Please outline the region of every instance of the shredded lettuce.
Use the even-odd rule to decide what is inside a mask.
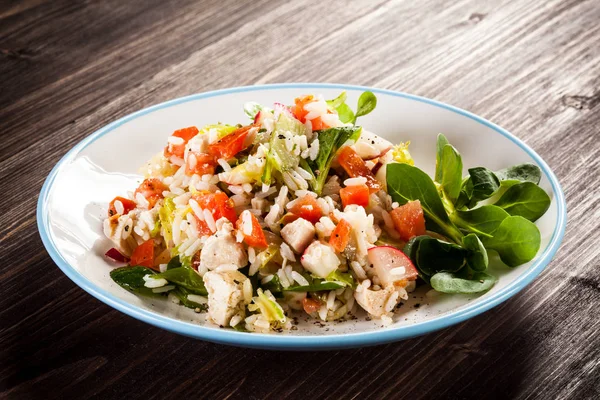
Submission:
[[[250,311],[255,311],[260,310],[263,316],[265,316],[269,322],[275,322],[286,323],[286,317],[280,305],[276,301],[274,297],[269,290],[263,292],[262,288],[257,288],[257,296],[253,298],[253,303],[247,306]]]
[[[284,112],[281,112],[275,124],[270,140],[266,163],[262,178],[262,183],[271,184],[273,170],[278,171],[282,174],[286,172],[294,169],[299,165],[300,159],[300,155],[295,155],[293,151],[289,151],[286,145],[285,135],[289,132],[293,135],[306,135],[306,126],[292,116]]]
[[[160,219],[157,219],[152,230],[150,232],[150,236],[153,238],[157,236],[160,233],[161,223]]]
[[[199,132],[199,134],[207,134],[209,131],[214,130],[217,132],[217,137],[220,139],[226,136],[236,130],[237,128],[238,127],[226,124],[211,124],[204,126]]]
[[[174,217],[176,206],[172,198],[165,198],[163,204],[160,208],[158,213],[159,215],[159,220],[162,227],[163,235],[168,247],[172,237],[172,225]]]

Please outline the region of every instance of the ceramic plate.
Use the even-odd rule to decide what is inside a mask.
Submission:
[[[533,280],[548,264],[559,246],[566,225],[566,207],[563,193],[554,174],[547,165],[531,148],[507,131],[473,114],[436,101],[393,91],[345,85],[307,84],[280,84],[235,88],[199,94],[177,99],[142,110],[112,123],[83,140],[64,156],[54,168],[44,184],[38,201],[37,222],[44,245],[60,269],[80,287],[103,302],[133,317],[173,332],[209,341],[247,347],[279,349],[328,349],[372,345],[395,341],[427,333],[458,323],[490,309],[517,293]],[[537,164],[544,173],[540,184],[550,195],[552,203],[545,215],[536,222],[542,234],[542,245],[535,259],[514,269],[493,265],[489,268],[500,278],[492,290],[480,296],[452,295],[425,296],[426,287],[416,291],[397,313],[391,326],[383,327],[378,321],[361,319],[339,323],[315,323],[301,319],[296,331],[268,334],[245,333],[219,328],[205,321],[205,315],[166,301],[138,297],[117,286],[108,276],[113,266],[104,258],[104,252],[112,246],[102,233],[102,221],[106,214],[108,202],[116,195],[121,195],[136,187],[140,180],[137,169],[164,147],[168,135],[178,128],[194,125],[200,126],[218,121],[230,123],[248,122],[242,107],[247,100],[269,105],[276,101],[291,103],[295,97],[308,93],[321,93],[326,98],[335,98],[343,89],[347,91],[350,104],[355,104],[362,90],[370,90],[378,96],[378,105],[374,112],[360,119],[361,125],[394,143],[409,140],[416,164],[431,175],[435,166],[435,146],[437,133],[443,132],[462,155],[465,168],[483,166],[496,170],[518,163],[529,162]]]

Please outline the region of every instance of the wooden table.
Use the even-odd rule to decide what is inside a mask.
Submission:
[[[193,1],[92,1],[8,0],[0,3],[0,194],[0,285],[0,398],[42,398],[290,398],[403,397],[412,400],[430,398],[600,398],[600,250],[600,173],[600,4],[597,0],[431,1],[239,2],[227,0]],[[289,353],[238,349],[185,338],[142,323],[112,309],[78,288],[56,267],[44,249],[37,232],[35,215],[37,195],[51,167],[77,142],[109,122],[141,108],[176,97],[219,88],[275,82],[340,82],[400,90],[440,100],[472,111],[510,130],[534,148],[556,172],[567,196],[569,222],[564,242],[553,262],[534,283],[502,305],[467,322],[427,336],[378,347],[332,352]]]

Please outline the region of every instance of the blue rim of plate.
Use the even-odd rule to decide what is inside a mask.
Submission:
[[[564,194],[555,175],[541,157],[527,145],[506,130],[482,118],[462,109],[423,97],[389,90],[353,85],[314,83],[288,83],[237,87],[201,93],[175,99],[137,111],[109,124],[84,139],[62,157],[54,167],[45,181],[39,196],[37,208],[37,223],[42,241],[51,257],[63,272],[77,285],[104,303],[132,317],[172,332],[212,342],[244,347],[271,349],[298,350],[350,348],[388,343],[421,335],[442,329],[466,320],[494,307],[516,294],[536,278],[551,260],[558,249],[564,235],[567,218]],[[537,256],[532,265],[505,288],[479,303],[475,303],[435,318],[414,325],[394,327],[365,332],[344,334],[328,335],[295,336],[283,334],[270,334],[248,333],[202,326],[170,318],[138,307],[116,297],[93,283],[79,273],[62,257],[49,234],[49,216],[46,207],[52,185],[62,165],[71,160],[81,151],[96,140],[121,125],[149,113],[190,101],[234,93],[279,89],[314,89],[369,90],[376,93],[400,97],[424,103],[448,110],[471,119],[494,130],[516,144],[535,160],[549,181],[556,196],[557,208],[557,222],[549,244],[543,253]]]

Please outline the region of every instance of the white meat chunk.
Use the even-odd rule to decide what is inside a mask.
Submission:
[[[379,318],[385,314],[391,312],[396,305],[400,297],[400,293],[395,289],[393,285],[390,285],[377,291],[364,288],[362,290],[358,289],[354,294],[355,299],[360,306],[371,315],[377,318]]]
[[[200,267],[210,270],[214,270],[221,265],[228,264],[234,264],[238,269],[245,267],[248,263],[248,257],[243,245],[235,240],[233,233],[233,225],[228,221],[225,223],[219,222],[221,225],[220,229],[207,239],[202,249],[200,257]]]
[[[244,281],[249,279],[238,271],[229,270],[227,271],[210,271],[205,274],[203,278],[208,294],[208,317],[216,324],[222,326],[228,326],[232,317],[237,314],[244,318],[245,313],[244,290],[243,291]]]
[[[138,244],[133,235],[132,235],[137,216],[135,209],[126,215],[115,215],[104,220],[103,230],[105,235],[113,242],[116,249],[122,254],[128,257],[130,257],[133,251],[137,246]]]
[[[365,159],[365,160],[377,158],[378,157],[387,151],[392,148],[392,143],[384,139],[369,131],[363,129],[360,138],[351,146],[361,158]]]
[[[301,263],[304,268],[313,274],[323,278],[325,278],[337,269],[340,264],[340,260],[335,253],[334,249],[329,245],[315,240],[305,251],[301,258]]]
[[[313,239],[315,234],[315,227],[308,221],[302,218],[300,218],[288,224],[281,229],[281,235],[285,241],[296,253],[300,254],[303,252]]]

